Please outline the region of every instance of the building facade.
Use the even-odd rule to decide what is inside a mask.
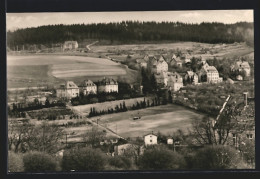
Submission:
[[[105,77],[100,81],[98,82],[98,86],[97,90],[99,93],[104,92],[108,93],[111,92],[118,92],[118,82],[113,79],[105,78]]]
[[[80,92],[83,92],[84,95],[93,94],[97,94],[97,87],[95,83],[94,83],[90,80],[86,80],[81,84],[79,86]]]
[[[218,76],[220,75],[219,74],[217,70],[214,66],[209,66],[206,62],[202,67],[202,69],[200,71],[200,76],[201,82],[214,83],[218,83],[223,81],[223,78]]]
[[[175,92],[179,90],[183,87],[183,80],[181,76],[177,73],[176,72],[171,74],[168,77],[168,81],[167,86],[169,90]]]
[[[184,77],[184,79],[190,83],[195,85],[198,84],[198,75],[192,71],[187,71]]]
[[[152,65],[151,73],[156,74],[158,74],[162,72],[167,72],[168,70],[168,65],[163,56],[162,57],[161,55],[159,59],[154,61]]]
[[[149,133],[151,134],[148,134],[144,136],[144,140],[145,146],[150,145],[156,145],[157,143],[157,135],[152,134],[154,133]]]
[[[78,47],[78,42],[76,41],[65,41],[65,42],[63,46],[63,50],[68,50],[77,49]]]
[[[60,85],[60,86],[56,91],[56,93],[57,97],[61,98],[65,98],[69,99],[79,96],[79,89],[77,85],[72,81],[66,81],[65,84]]]
[[[238,70],[239,72],[244,71],[245,71],[245,73],[247,77],[250,76],[250,71],[251,73],[250,68],[250,66],[248,62],[246,61],[238,61],[233,65],[231,66],[231,70],[233,71]]]

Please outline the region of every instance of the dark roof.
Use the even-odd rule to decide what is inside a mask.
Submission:
[[[100,82],[99,80],[98,85],[117,85],[118,84],[117,81],[111,78],[107,78],[105,76]]]

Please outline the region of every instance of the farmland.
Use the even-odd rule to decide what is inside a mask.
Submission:
[[[132,70],[128,69],[124,66],[114,62],[107,59],[89,57],[75,56],[36,55],[29,56],[23,55],[25,56],[7,56],[7,68],[8,88],[31,87],[41,85],[51,84],[52,85],[57,84],[65,80],[73,80],[77,81],[78,77],[82,80],[88,78],[95,80],[102,78],[104,76],[121,76],[121,79],[128,79],[128,81],[133,82],[133,79],[136,79],[136,72]]]

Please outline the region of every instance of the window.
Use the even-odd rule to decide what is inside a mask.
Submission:
[[[247,134],[247,138],[250,139],[254,138],[253,137],[253,135],[251,134]]]
[[[152,140],[149,141],[152,143]]]

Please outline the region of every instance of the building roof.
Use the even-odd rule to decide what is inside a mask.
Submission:
[[[96,84],[92,81],[88,79],[86,80],[81,84],[80,83],[79,87],[85,87],[92,86],[96,86]]]
[[[60,84],[60,89],[78,89],[78,86],[72,81],[66,81],[65,84],[61,85]]]
[[[156,136],[159,137],[157,135],[152,132],[150,133],[149,133],[145,135],[144,136],[144,137],[150,135]]]
[[[246,61],[237,61],[236,63],[236,67],[241,68],[239,67],[244,68],[250,68],[250,66],[248,62]]]
[[[111,78],[107,78],[105,77],[100,81],[97,83],[100,85],[117,85],[118,84],[117,81]]]

